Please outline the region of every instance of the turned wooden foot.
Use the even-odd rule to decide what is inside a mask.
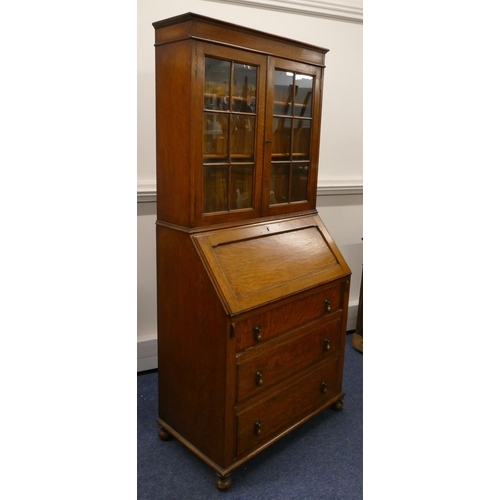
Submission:
[[[343,400],[338,400],[330,407],[334,410],[336,411],[340,411],[343,409],[344,403],[343,405]]]
[[[167,431],[162,427],[160,427],[158,431],[158,435],[161,440],[165,441],[169,441],[173,439],[173,436]]]
[[[232,482],[231,475],[231,474],[224,475],[224,476],[217,473],[217,479],[216,484],[217,488],[221,491],[225,491],[226,490],[230,487]]]

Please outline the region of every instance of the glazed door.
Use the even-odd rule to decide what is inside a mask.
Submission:
[[[320,88],[323,68],[271,57],[269,63],[269,69],[267,85],[267,98],[265,150],[263,188],[263,215],[275,215],[306,210],[315,207],[319,148],[319,136],[321,105]]]
[[[201,225],[242,220],[259,217],[261,209],[263,140],[264,136],[266,57],[261,55],[206,43],[198,43],[196,49],[197,55],[196,87],[202,89],[203,99],[197,99],[196,106],[201,125],[196,132],[201,144],[197,173],[195,179],[199,202],[196,210],[201,220]]]

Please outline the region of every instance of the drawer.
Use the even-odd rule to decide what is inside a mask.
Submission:
[[[296,382],[292,386],[287,388],[263,401],[258,405],[250,408],[237,416],[237,453],[239,457],[252,448],[263,444],[307,416],[310,413],[325,404],[341,391],[341,385],[338,370],[338,358],[332,358],[332,362],[324,364]]]
[[[266,349],[259,355],[248,357],[243,361],[237,363],[237,401],[241,402],[250,397],[258,395],[294,374],[315,363],[328,358],[338,356],[340,347],[341,323],[341,314],[339,311],[334,318],[329,318],[318,323],[312,328],[306,328],[299,336],[295,335],[288,342],[280,343],[271,349]]]
[[[236,350],[238,352],[249,349],[291,330],[315,320],[332,314],[341,309],[343,300],[343,288],[342,283],[338,283],[332,287],[285,304],[238,322],[235,324]]]

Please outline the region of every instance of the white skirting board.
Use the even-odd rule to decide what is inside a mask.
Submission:
[[[137,371],[140,372],[148,370],[157,369],[158,365],[157,358],[157,339],[141,340],[137,342]],[[356,324],[358,304],[349,304],[347,327],[347,331],[355,330]]]
[[[150,340],[137,341],[137,371],[139,372],[148,370],[157,369],[158,365],[157,356],[157,339],[150,339]]]

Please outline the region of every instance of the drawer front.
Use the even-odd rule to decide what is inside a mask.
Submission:
[[[276,394],[258,405],[249,409],[237,416],[237,454],[240,456],[255,446],[259,446],[294,424],[325,403],[340,392],[341,388],[338,373],[338,361],[332,358],[332,362],[323,365],[299,380],[293,385]]]
[[[238,386],[237,401],[241,402],[250,397],[258,395],[290,376],[311,365],[322,360],[339,355],[340,338],[341,314],[339,311],[334,318],[316,323],[314,329],[307,329],[301,334],[284,343],[281,343],[275,347],[237,363]]]
[[[272,309],[264,313],[256,315],[236,323],[235,328],[236,351],[240,352],[259,345],[288,331],[317,319],[331,315],[342,307],[343,287],[341,282],[333,287]]]

